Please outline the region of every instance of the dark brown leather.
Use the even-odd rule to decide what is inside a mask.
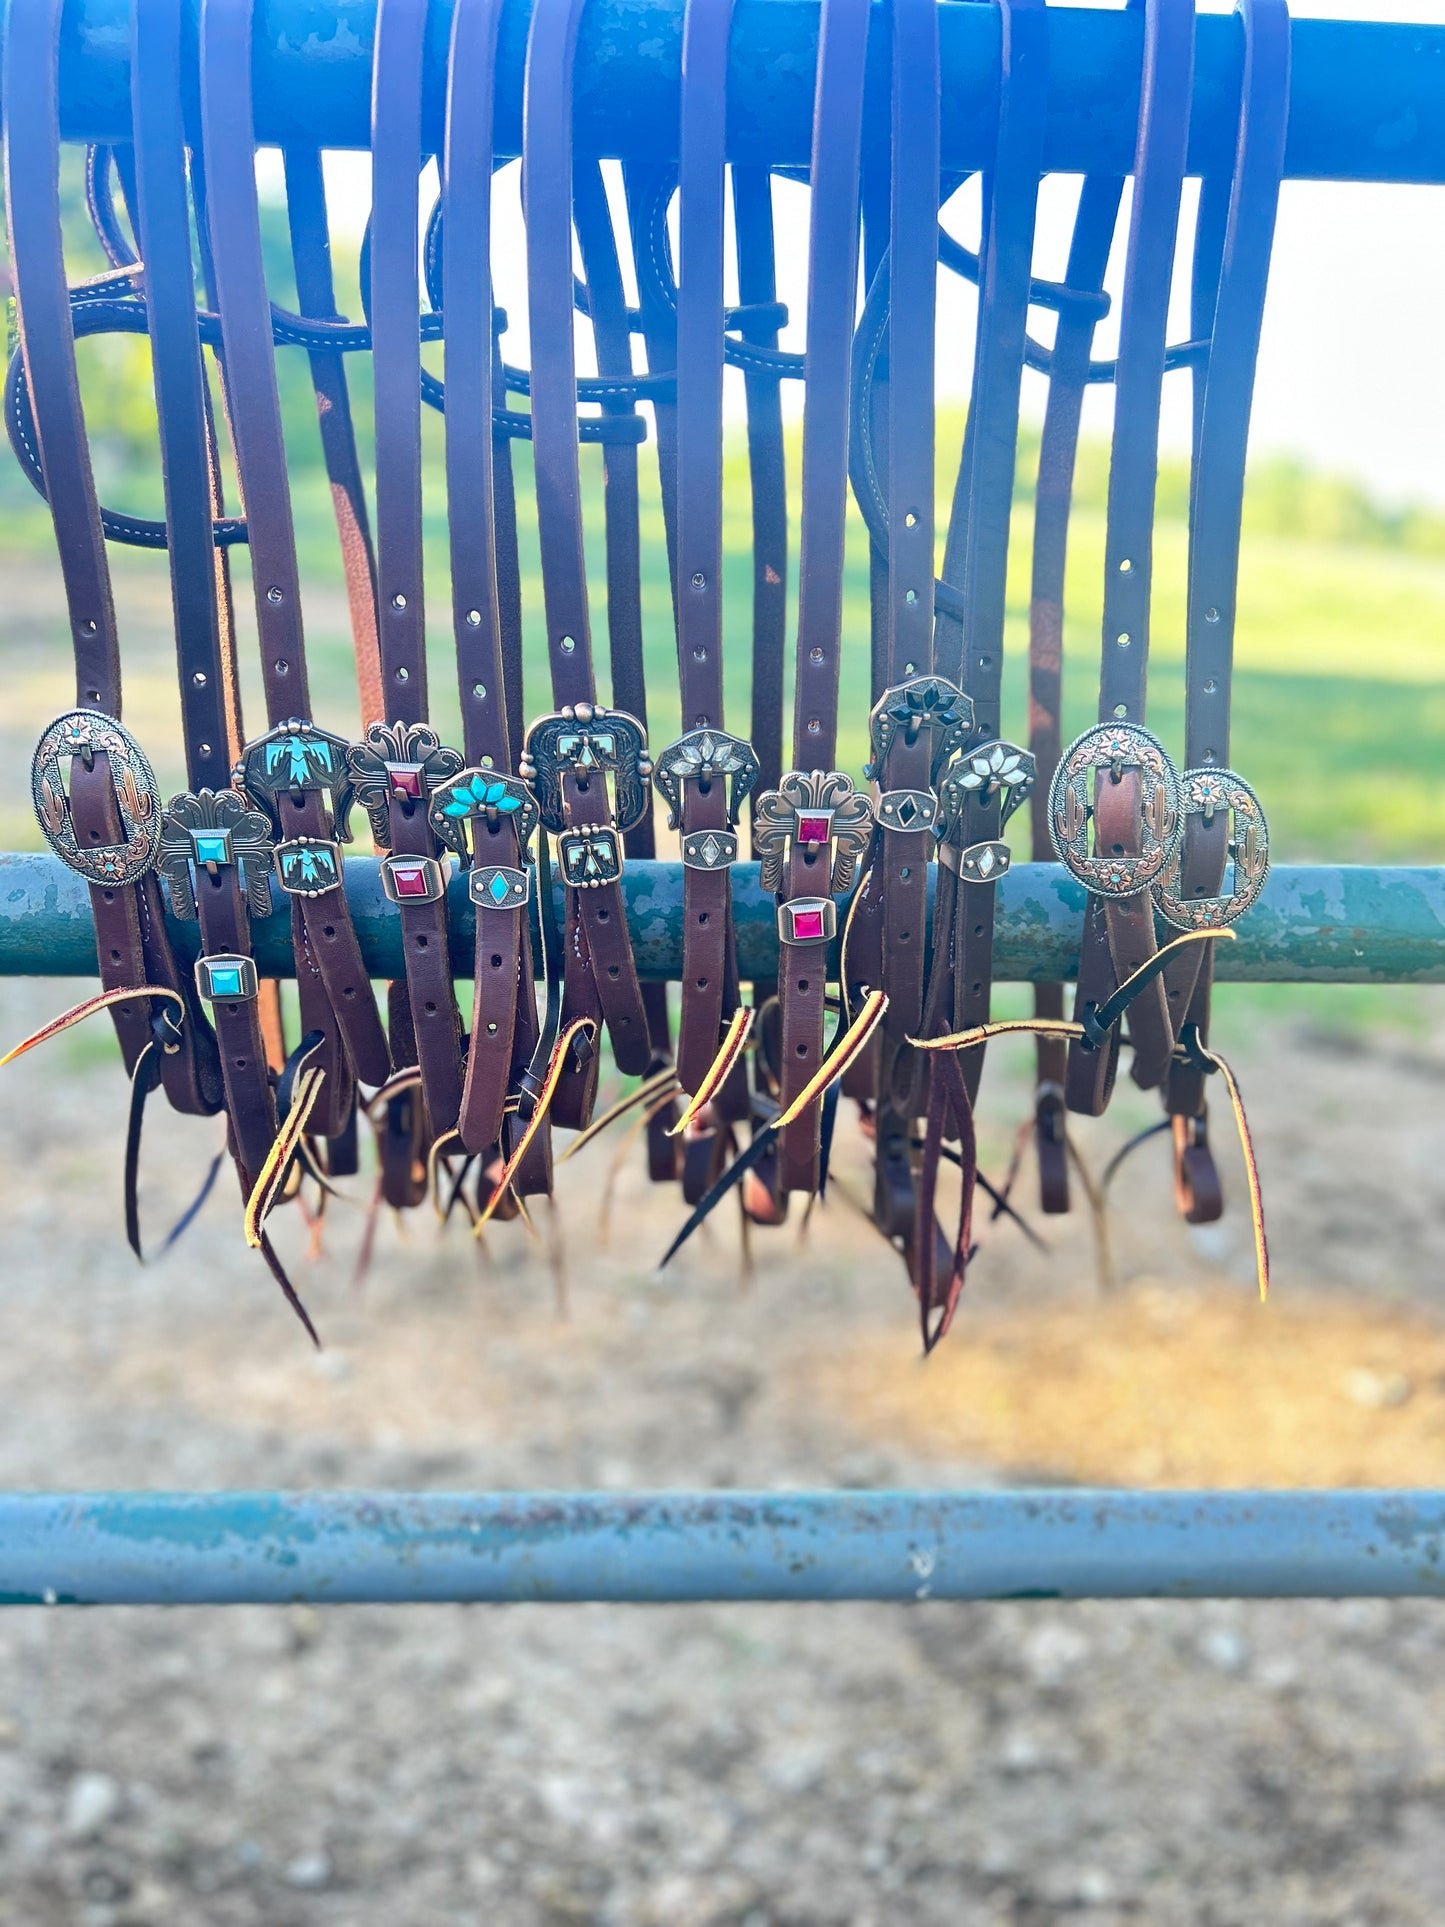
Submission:
[[[426,723],[427,707],[422,529],[419,225],[417,181],[422,167],[422,84],[426,13],[409,0],[384,0],[378,11],[372,110],[373,179],[370,281],[375,409],[378,616],[385,715],[375,720],[414,726]],[[445,894],[435,901],[404,902],[399,906],[413,1033],[429,1122],[434,1139],[456,1127],[462,1100],[461,1026],[451,976]],[[392,789],[389,799],[389,843],[394,855],[436,860],[439,849],[423,797],[411,798]]]
[[[1149,0],[1145,7],[1145,54],[1120,334],[1108,503],[1099,720],[1144,723],[1160,405],[1166,356],[1168,311],[1188,138],[1194,43],[1194,0]],[[1143,962],[1154,953],[1153,906],[1147,891],[1132,899],[1108,899],[1102,913],[1109,937],[1107,955],[1096,942],[1088,945],[1076,987],[1075,1013],[1103,1003],[1121,979],[1120,961]],[[1129,1010],[1136,1082],[1154,1086],[1166,1076],[1173,1046],[1173,1028],[1163,984],[1156,980]],[[1103,778],[1095,792],[1095,850],[1134,853],[1142,848],[1142,819],[1127,820],[1123,804],[1134,796],[1130,786]],[[1070,1108],[1107,1100],[1103,1070],[1082,1042],[1070,1045],[1066,1088]]]
[[[60,219],[58,86],[59,0],[42,0],[6,24],[4,89],[7,211],[21,347],[66,597],[80,706],[121,718],[121,680],[118,632],[75,365],[74,338]],[[206,1115],[218,1109],[221,1095],[214,1041],[171,951],[153,877],[120,887],[90,884],[100,975],[106,991],[153,983],[178,991],[186,1000],[189,1018],[175,1029],[160,1065],[168,1099],[177,1110]],[[106,757],[97,756],[90,767],[76,757],[69,776],[70,816],[79,847],[91,848],[119,841],[118,805]],[[128,1072],[133,1071],[162,1009],[138,1002],[117,1007],[111,1015]]]
[[[549,662],[557,709],[596,702],[584,554],[577,442],[572,301],[572,73],[582,0],[539,0],[533,11],[528,44],[524,115],[524,155],[532,370],[532,431]],[[643,1075],[652,1058],[649,1028],[631,951],[619,885],[569,890],[564,1024],[579,1017],[604,1018],[618,1066],[629,1075]],[[613,820],[606,782],[566,773],[562,779],[568,829],[604,828]],[[553,1107],[559,1122],[582,1122],[590,1113],[596,1077],[596,1058],[568,1070]]]
[[[461,0],[453,15],[444,176],[443,304],[446,317],[446,448],[453,621],[466,762],[472,769],[510,773],[517,753],[509,731],[495,532],[494,445],[491,430],[493,357],[491,269],[492,108],[500,0]],[[505,1103],[512,1088],[520,999],[533,996],[527,911],[481,905],[477,907],[473,1009],[459,1124],[465,1148],[479,1154],[500,1141]],[[473,866],[525,864],[512,817],[496,814],[473,821]]]
[[[850,370],[858,265],[861,126],[869,15],[867,0],[824,0],[821,19],[813,133],[798,615],[792,762],[796,771],[829,771],[835,761],[842,613]],[[790,1105],[820,1066],[824,1050],[827,956],[823,946],[783,945],[778,988],[781,1017],[781,1102]],[[815,1103],[781,1132],[780,1163],[784,1191],[816,1192],[819,1177],[820,1109]],[[827,849],[819,855],[793,843],[781,900],[830,894]]]
[[[1029,746],[1036,763],[1036,784],[1031,800],[1033,861],[1055,859],[1049,828],[1049,789],[1061,755],[1062,657],[1066,556],[1075,464],[1094,333],[1100,310],[1080,302],[1062,307],[1056,325],[1035,495],[1029,650]],[[1069,1178],[1063,1094],[1068,1054],[1063,1038],[1042,1036],[1036,1040],[1035,1144],[1039,1168],[1040,1204],[1046,1214],[1061,1214],[1069,1209]],[[1070,289],[1101,292],[1122,196],[1122,179],[1089,177],[1082,184],[1066,275]],[[1037,1018],[1060,1021],[1064,1015],[1063,985],[1036,985],[1033,1004]]]

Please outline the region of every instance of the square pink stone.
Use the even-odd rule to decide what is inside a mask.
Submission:
[[[831,817],[827,815],[801,815],[798,820],[797,840],[805,844],[822,844],[830,841]]]
[[[397,897],[426,897],[428,890],[427,878],[424,868],[419,865],[410,866],[392,865],[392,878]]]
[[[422,793],[421,770],[419,765],[397,764],[387,764],[387,770],[393,791],[399,795],[419,799]]]
[[[793,932],[796,940],[822,939],[824,932],[824,922],[822,910],[798,910],[793,913]]]

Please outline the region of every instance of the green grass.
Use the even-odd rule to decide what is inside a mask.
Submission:
[[[1374,539],[1350,546],[1273,533],[1247,511],[1241,570],[1231,759],[1263,795],[1280,860],[1438,861],[1445,850],[1445,794],[1437,746],[1445,734],[1445,559]],[[0,650],[9,698],[0,727],[8,750],[19,754],[69,693],[66,627],[47,513],[12,470],[0,477],[0,563],[11,591],[0,614]],[[177,707],[169,639],[165,557],[113,549],[127,667],[127,710],[155,755],[164,782],[179,782]],[[305,583],[314,711],[343,731],[356,726],[350,646],[328,491],[321,473],[304,461],[296,469],[294,508]],[[1065,672],[1065,734],[1095,719],[1104,522],[1093,485],[1082,487],[1069,553]],[[1157,526],[1149,721],[1177,753],[1182,748],[1185,528],[1167,517]],[[644,447],[643,593],[650,717],[654,743],[667,741],[679,725],[675,659],[661,520],[651,447]],[[745,729],[748,714],[751,593],[747,472],[741,447],[732,447],[727,464],[724,593],[729,721]],[[433,714],[446,735],[455,732],[457,703],[447,630],[446,543],[439,421],[426,423],[428,595]],[[865,757],[868,659],[867,540],[855,518],[846,568],[840,757],[856,771]],[[1005,730],[1024,732],[1030,511],[1022,500],[1015,518],[1005,656]],[[606,633],[600,455],[584,450],[595,654],[605,667]],[[528,714],[551,705],[542,675],[541,594],[535,542],[526,531],[523,542]],[[0,788],[0,834],[8,844],[35,845],[21,763]],[[119,504],[156,513],[160,491],[154,476],[110,463],[106,485]],[[238,553],[235,568],[243,637],[251,630],[246,557]],[[530,449],[517,448],[518,493],[525,509],[530,494]],[[248,718],[261,714],[257,677],[247,668]],[[946,505],[949,487],[941,455],[939,500]]]

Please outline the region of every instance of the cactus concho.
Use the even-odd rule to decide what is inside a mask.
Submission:
[[[97,885],[132,883],[153,868],[160,852],[161,812],[159,789],[150,763],[131,733],[112,718],[92,709],[73,709],[56,718],[43,733],[32,761],[32,796],[37,819],[52,848],[69,867]],[[60,759],[80,755],[89,765],[97,753],[107,756],[125,840],[117,844],[81,848],[74,832]]]
[[[1152,886],[1153,901],[1165,919],[1179,929],[1205,929],[1230,924],[1250,909],[1261,893],[1270,867],[1268,828],[1263,809],[1249,784],[1232,770],[1203,766],[1180,774],[1181,814],[1187,832],[1187,818],[1200,815],[1207,824],[1217,813],[1230,812],[1234,821],[1226,852],[1233,865],[1233,890],[1228,894],[1184,898],[1178,894],[1183,856],[1184,840],[1167,870]]]

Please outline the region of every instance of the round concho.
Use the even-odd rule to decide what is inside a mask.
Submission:
[[[43,733],[32,761],[32,796],[38,821],[53,850],[71,868],[91,882],[102,885],[128,884],[150,871],[158,860],[162,828],[161,800],[153,769],[136,740],[120,723],[99,711],[81,708],[61,714]],[[121,843],[80,846],[75,834],[64,778],[73,756],[102,754],[107,757],[123,835]]]
[[[1127,723],[1108,723],[1087,730],[1068,747],[1055,772],[1049,794],[1049,829],[1058,857],[1091,892],[1113,898],[1129,897],[1147,888],[1166,871],[1177,851],[1181,835],[1179,781],[1173,765],[1161,742],[1149,730]],[[1089,854],[1096,780],[1137,770],[1140,781],[1139,849],[1137,854]]]
[[[1245,780],[1229,769],[1202,767],[1184,771],[1179,778],[1182,826],[1190,816],[1210,817],[1217,812],[1232,812],[1233,830],[1227,853],[1232,860],[1234,887],[1230,895],[1184,898],[1176,894],[1180,883],[1184,837],[1173,861],[1151,888],[1156,907],[1167,921],[1182,930],[1203,929],[1231,924],[1257,902],[1270,868],[1268,826],[1257,796]]]

